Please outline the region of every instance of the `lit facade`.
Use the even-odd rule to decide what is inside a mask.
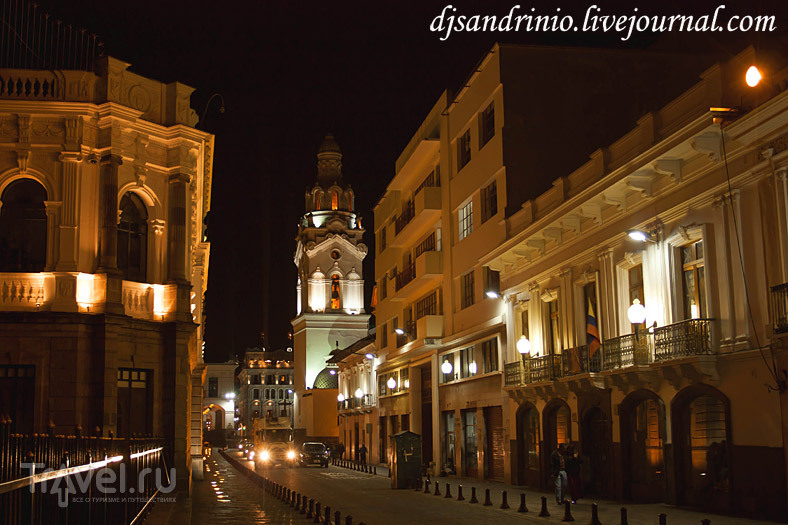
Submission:
[[[236,396],[235,379],[235,371],[239,364],[232,360],[225,363],[205,363],[205,379],[203,391],[203,427],[208,430],[224,430],[226,435],[232,435],[235,430],[235,400]]]
[[[238,374],[239,388],[239,393],[236,399],[236,405],[241,426],[251,430],[255,419],[269,415],[277,417],[292,417],[294,393],[294,354],[291,348],[272,351],[267,351],[253,348],[246,350],[243,365]]]
[[[499,272],[506,330],[503,387],[513,402],[508,405],[506,440],[511,442],[509,465],[514,483],[549,488],[550,454],[560,442],[575,445],[584,461],[586,492],[607,497],[693,506],[754,516],[784,516],[786,511],[786,392],[777,388],[786,360],[783,344],[786,306],[786,200],[788,96],[778,88],[786,82],[784,65],[750,49],[703,72],[701,81],[657,111],[645,115],[630,132],[592,154],[589,162],[555,180],[551,189],[530,200],[505,221],[507,239],[481,259],[481,264]],[[770,68],[771,80],[753,90],[744,84],[744,72],[753,63]],[[710,108],[744,104],[745,112],[724,122],[724,138]],[[627,231],[643,231],[642,240],[632,240]]]
[[[53,424],[55,432],[128,436],[132,433],[162,435],[173,444],[179,487],[188,490],[192,468],[201,477],[202,337],[202,303],[207,280],[209,245],[202,236],[203,218],[209,209],[214,136],[194,128],[197,118],[189,103],[193,89],[177,82],[165,84],[131,73],[129,64],[106,56],[97,63],[96,72],[65,70],[0,70],[4,88],[0,93],[0,263],[0,340],[7,351],[0,355],[1,388],[18,400],[12,410],[17,432],[45,432]]]
[[[295,426],[298,435],[308,438],[333,440],[337,438],[336,411],[337,379],[334,370],[327,369],[326,362],[332,350],[351,344],[367,335],[369,318],[365,311],[363,293],[362,262],[368,250],[362,239],[365,230],[355,212],[355,196],[353,190],[342,179],[342,155],[334,137],[328,134],[319,148],[316,181],[305,193],[305,214],[300,218],[294,262],[299,271],[296,285],[297,301],[297,316],[292,320],[295,373]]]

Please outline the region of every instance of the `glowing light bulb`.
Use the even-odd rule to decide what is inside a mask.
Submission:
[[[749,87],[754,87],[758,85],[762,79],[762,75],[758,68],[754,65],[747,69],[745,76],[745,81]]]

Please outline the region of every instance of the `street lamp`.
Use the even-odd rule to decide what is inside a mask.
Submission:
[[[390,377],[387,382],[387,387],[391,390],[395,389],[396,385],[396,380],[392,377]]]
[[[449,360],[443,362],[441,366],[441,370],[443,374],[447,374],[447,375],[451,373],[453,369],[453,366]]]
[[[640,325],[644,323],[646,318],[646,310],[643,304],[641,304],[637,297],[633,301],[632,305],[628,308],[627,313],[628,320],[635,326],[635,335],[637,340]]]
[[[753,64],[747,71],[745,75],[745,81],[749,87],[755,87],[759,84],[763,77],[759,69]]]
[[[530,353],[532,346],[531,342],[525,335],[521,335],[516,344],[516,348],[519,353],[525,355]]]
[[[225,394],[225,399],[230,400],[235,399],[235,397],[236,397],[234,392],[230,392]]]
[[[354,393],[354,394],[357,399],[361,399],[362,398],[364,394],[362,390],[359,388],[357,388]]]

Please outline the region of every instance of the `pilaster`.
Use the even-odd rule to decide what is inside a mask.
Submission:
[[[61,191],[62,203],[61,221],[59,227],[59,257],[56,267],[58,271],[77,271],[78,245],[79,245],[78,234],[79,193],[81,166],[83,158],[81,153],[68,151],[60,154],[59,159],[62,165]]]
[[[47,219],[47,250],[45,271],[54,271],[58,258],[58,228],[60,216],[60,209],[63,202],[55,201],[46,201],[44,202]]]

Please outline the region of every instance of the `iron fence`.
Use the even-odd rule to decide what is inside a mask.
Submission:
[[[395,282],[395,290],[398,291],[399,290],[412,281],[415,277],[416,272],[415,269],[415,262],[406,267],[400,272],[396,275]]]
[[[712,353],[711,340],[711,326],[713,319],[690,319],[681,322],[654,328],[654,361],[661,361],[688,356]]]
[[[635,334],[630,334],[618,337],[607,339],[602,343],[602,352],[604,360],[603,367],[605,370],[609,370],[636,365],[647,365],[652,361],[649,340],[650,338],[648,332],[640,333],[636,338]]]
[[[21,524],[63,523],[96,524],[128,524],[139,523],[160,491],[167,492],[175,487],[168,465],[172,465],[164,440],[148,437],[135,437],[127,439],[39,434],[19,434],[10,432],[11,420],[0,416],[0,523],[12,525]]]

